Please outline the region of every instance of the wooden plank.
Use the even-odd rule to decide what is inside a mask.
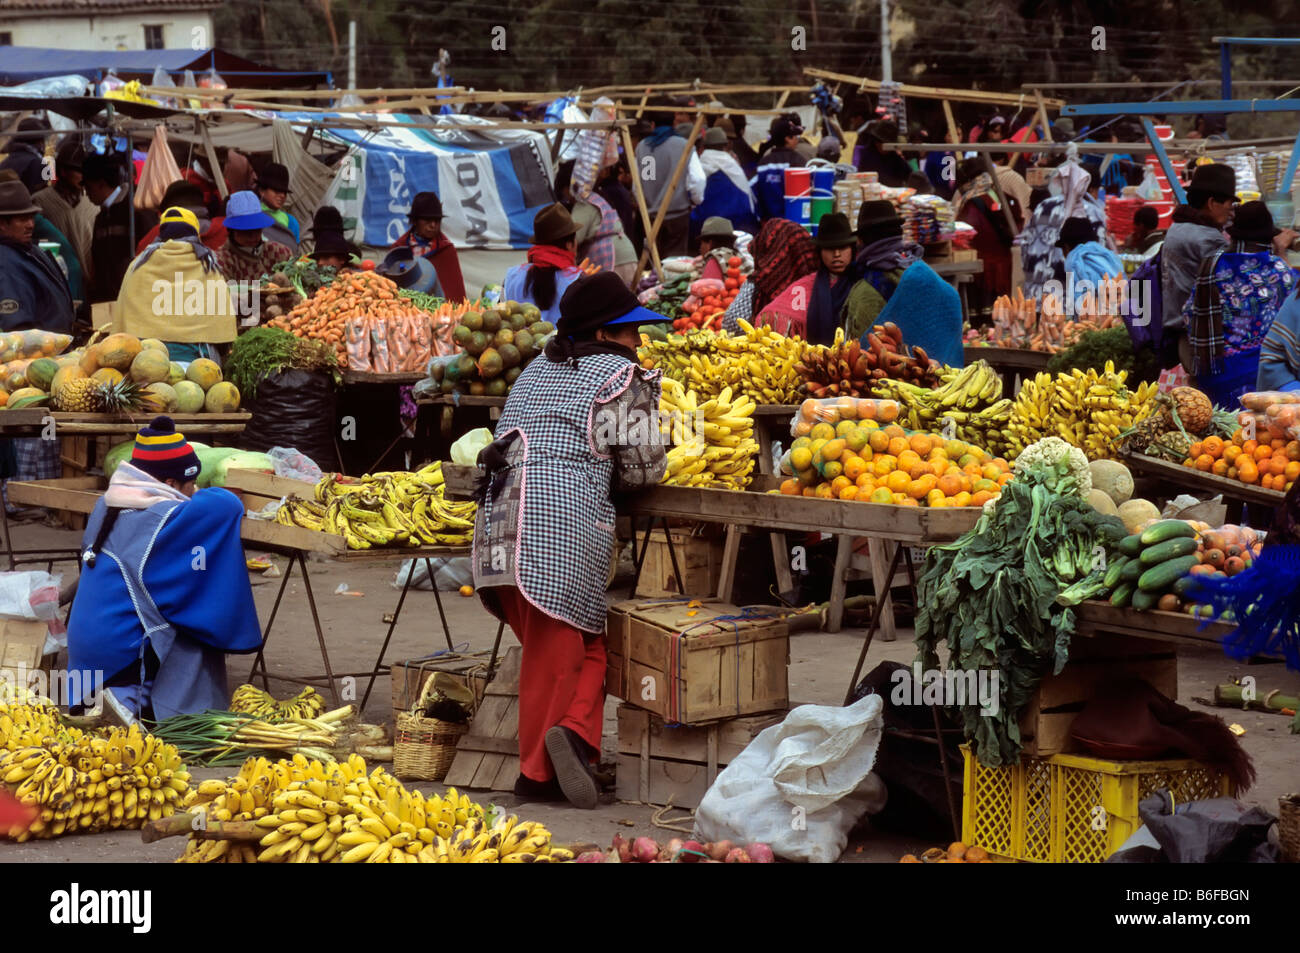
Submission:
[[[305,481],[281,477],[269,472],[237,468],[228,470],[226,484],[227,488],[250,492],[277,499],[290,496],[296,496],[306,499],[314,498],[313,492],[315,484]]]
[[[972,103],[1017,106],[1023,104],[1025,94],[1001,93],[987,91],[921,86],[902,84],[898,92],[905,97],[933,99]],[[821,69],[808,67],[803,70],[804,74],[813,77],[856,85],[859,91],[879,91],[882,85],[880,81]],[[1043,101],[1052,108],[1059,108],[1065,104],[1064,100],[1047,98]]]
[[[489,790],[511,790],[519,772],[518,745],[518,681],[522,650],[520,646],[512,646],[505,654],[498,672],[488,687],[471,724],[469,732],[458,741],[456,756],[445,780],[448,785]]]
[[[953,144],[961,144],[961,135],[960,128],[955,120],[950,101],[944,98],[942,105],[948,132]]]
[[[664,192],[662,204],[646,234],[646,246],[643,250],[637,264],[637,275],[643,271],[647,257],[653,249],[657,249],[657,237],[665,219],[677,186],[685,172],[691,158],[695,156],[694,148],[705,118],[702,113],[697,114],[685,144]],[[630,154],[634,182],[639,180],[640,172],[634,152]],[[662,276],[662,271],[656,272]]]
[[[1053,354],[1039,350],[1003,347],[976,346],[964,346],[964,359],[968,364],[981,359],[998,369],[1005,367],[1036,371],[1045,369]]]
[[[832,576],[832,583],[829,598],[826,630],[830,632],[839,632],[842,626],[845,594],[849,561],[853,546],[853,537],[847,534],[841,534],[836,537],[836,553]]]
[[[11,481],[6,484],[9,502],[44,507],[54,510],[87,514],[92,512],[103,491],[96,489],[77,489],[66,487],[53,487],[46,485],[47,481]],[[95,478],[73,478],[84,480]]]
[[[347,370],[342,373],[344,384],[401,385],[413,384],[426,378],[427,374],[423,371],[382,373]]]
[[[629,128],[625,125],[620,128],[625,156],[629,164],[633,186],[633,193],[646,235],[651,236],[651,218],[645,198],[637,163],[635,147],[632,141]],[[664,273],[657,247],[648,236],[647,244],[650,257],[656,275],[662,279]],[[645,249],[638,263],[637,275],[641,272]],[[644,97],[636,114],[638,118],[645,105]]]
[[[151,421],[157,414],[145,413],[116,415],[58,411],[40,407],[30,407],[14,410],[6,409],[0,415],[0,423],[23,425],[42,425],[47,417],[53,417],[57,430],[74,423],[97,423],[131,425],[136,431]],[[186,430],[206,424],[246,424],[252,417],[246,411],[226,414],[207,413],[193,414],[171,414],[178,430]]]
[[[873,582],[877,600],[884,600],[879,621],[879,629],[882,640],[888,642],[895,641],[897,636],[896,620],[893,604],[891,587],[885,584],[893,554],[893,548],[887,540],[876,538],[868,538],[868,554]]]
[[[1123,462],[1133,470],[1145,475],[1166,480],[1174,484],[1182,491],[1221,494],[1230,498],[1273,507],[1280,505],[1285,497],[1285,493],[1243,483],[1237,480],[1206,473],[1171,461],[1162,460],[1142,454],[1129,453],[1122,456]]]
[[[241,539],[261,545],[321,553],[331,556],[341,555],[347,552],[346,540],[341,536],[294,526],[287,526],[268,520],[246,518],[241,523]]]
[[[727,525],[725,533],[725,538],[720,569],[717,596],[722,602],[730,602],[734,585],[741,539],[741,533],[736,525]]]

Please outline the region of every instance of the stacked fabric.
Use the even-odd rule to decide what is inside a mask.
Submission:
[[[924,194],[912,194],[901,203],[899,211],[904,223],[903,228],[904,240],[923,244],[929,244],[948,240],[952,237],[955,217],[952,204],[939,196]]]
[[[953,250],[962,250],[971,248],[977,235],[977,230],[966,222],[953,222],[953,231],[950,238]]]

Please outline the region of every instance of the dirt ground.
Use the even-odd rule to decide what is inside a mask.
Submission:
[[[311,580],[335,673],[370,671],[387,627],[384,617],[395,608],[399,592],[393,585],[398,563],[349,567],[335,561],[310,562]],[[815,632],[796,634],[791,639],[790,698],[799,703],[841,704],[861,645],[862,630],[847,630],[834,634]],[[1289,717],[1255,712],[1215,710],[1247,730],[1241,741],[1254,758],[1259,780],[1244,799],[1276,813],[1278,796],[1300,789],[1300,737],[1288,734]],[[179,838],[145,845],[137,832],[118,832],[1,847],[0,862],[172,862],[183,849]],[[656,807],[606,800],[593,812],[533,803],[520,808],[521,815],[544,822],[560,842],[608,844],[614,835],[667,837],[680,836],[651,824]],[[1214,685],[1242,674],[1254,674],[1261,689],[1300,694],[1300,675],[1286,672],[1280,663],[1247,667],[1229,660],[1216,650],[1179,648],[1179,701],[1199,710],[1192,697],[1210,698]],[[295,569],[268,644],[267,655],[271,673],[306,675],[323,671],[302,582]],[[445,646],[431,592],[411,592],[386,657],[388,661],[422,657]],[[473,651],[490,649],[497,625],[476,599],[449,594],[442,597],[455,646]],[[867,830],[852,839],[841,862],[894,862],[905,852],[917,853],[933,844]],[[13,527],[15,548],[77,547],[80,535],[36,524]],[[909,663],[914,655],[909,631],[903,630],[895,643],[873,642],[866,669],[885,659]],[[365,721],[392,723],[391,681],[386,674],[380,678],[364,713]],[[269,614],[280,579],[253,578],[254,595],[263,624]],[[608,757],[615,749],[617,699],[607,700],[604,749]],[[248,680],[252,657],[232,657],[228,669],[231,687]],[[517,800],[509,793],[476,792],[476,800],[513,807]],[[225,776],[230,769],[197,769],[197,779]],[[281,696],[298,691],[296,686],[272,682],[272,691]],[[288,560],[274,555],[271,560],[283,571]],[[440,790],[442,785],[419,784],[425,792]],[[361,596],[335,595],[340,586]],[[503,646],[516,644],[507,628]]]

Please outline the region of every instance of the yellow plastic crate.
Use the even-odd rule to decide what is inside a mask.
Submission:
[[[1178,803],[1233,794],[1227,776],[1194,760],[1115,761],[1070,754],[1024,758],[1018,766],[985,767],[974,757],[968,745],[964,745],[963,843],[981,846],[996,858],[1035,862],[1100,863],[1118,849],[1141,824],[1137,806],[1142,799],[1158,789],[1169,789]]]

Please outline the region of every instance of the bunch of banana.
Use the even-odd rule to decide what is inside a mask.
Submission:
[[[744,489],[750,482],[758,446],[753,434],[754,400],[744,397],[733,400],[731,388],[724,388],[718,396],[701,402],[695,392],[684,388],[673,379],[664,378],[660,408],[662,417],[661,434],[673,445],[667,454],[667,468],[662,482],[667,485],[688,486],[709,486],[727,489]]]
[[[280,523],[343,536],[351,549],[391,546],[463,546],[472,541],[476,504],[471,501],[454,501],[446,499],[440,461],[413,472],[386,472],[371,474],[352,480],[331,474],[316,484],[313,501],[290,497],[277,510],[275,520]]]
[[[800,337],[787,337],[767,326],[756,327],[740,319],[741,333],[734,334],[698,329],[672,335],[664,342],[644,336],[639,354],[643,367],[661,369],[666,379],[672,379],[704,400],[721,396],[723,388],[730,388],[733,394],[751,399],[757,404],[789,404],[797,399],[801,378],[795,367],[803,355],[806,345]]]
[[[266,692],[248,683],[240,685],[234,692],[229,710],[268,720],[295,718],[312,719],[325,711],[325,700],[314,687],[308,686],[293,698],[280,702]]]
[[[171,815],[189,790],[189,778],[176,748],[153,735],[142,732],[138,725],[85,732],[60,724],[57,709],[33,706],[6,706],[0,709],[0,736],[5,748],[0,754],[0,779],[20,802],[40,811],[28,828],[16,826],[1,832],[20,842],[33,838],[57,837],[65,833],[138,828],[146,821]]]
[[[1003,433],[1014,402],[1007,398],[1002,398],[1002,377],[985,361],[979,360],[960,369],[945,367],[939,372],[942,383],[933,390],[895,379],[879,379],[875,385],[876,396],[898,400],[901,406],[899,424],[912,430],[937,433],[978,446],[995,455],[1002,455],[1007,444]]]
[[[1108,361],[1104,371],[1075,369],[1055,376],[1042,372],[1023,384],[1003,433],[1009,445],[1009,457],[1013,457],[1030,444],[1046,436],[1058,436],[1082,450],[1090,460],[1114,458],[1121,435],[1156,410],[1156,383],[1142,383],[1133,391],[1125,386],[1127,371],[1115,371],[1113,362]]]

